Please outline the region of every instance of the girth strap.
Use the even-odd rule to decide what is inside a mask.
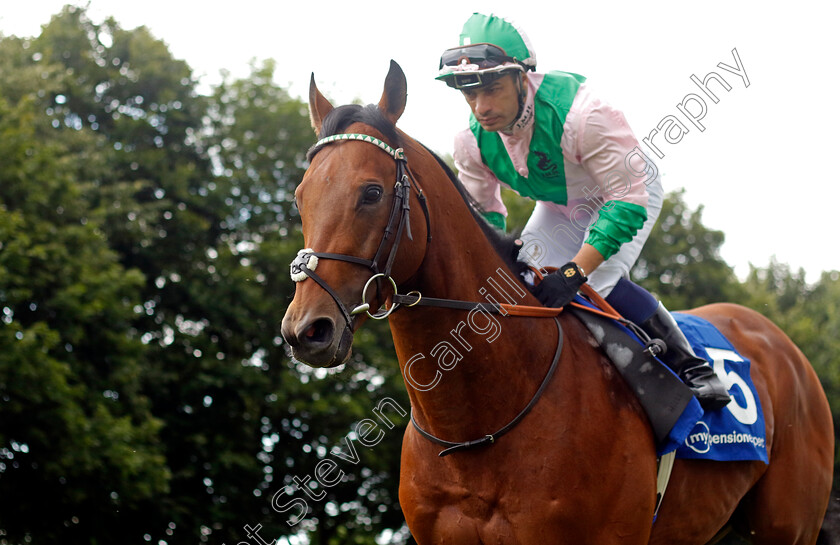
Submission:
[[[676,450],[674,450],[662,455],[657,461],[656,497],[655,507],[653,520],[655,522],[664,497],[665,492],[671,476],[676,456]]]

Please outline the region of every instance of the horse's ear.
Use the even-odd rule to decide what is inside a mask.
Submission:
[[[311,125],[315,131],[316,135],[320,134],[323,119],[329,112],[333,110],[333,106],[318,90],[315,82],[314,73],[312,73],[311,77],[309,93],[309,105]]]
[[[384,91],[379,103],[379,108],[388,120],[395,124],[405,110],[407,93],[407,85],[405,75],[400,66],[393,60],[391,59],[390,68],[385,80]]]

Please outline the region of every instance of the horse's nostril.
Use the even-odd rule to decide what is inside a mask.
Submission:
[[[315,320],[303,333],[303,341],[310,345],[315,344],[328,343],[332,342],[333,332],[333,325],[331,321],[324,318]]]

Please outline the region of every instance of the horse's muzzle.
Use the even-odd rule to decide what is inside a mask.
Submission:
[[[336,328],[336,322],[333,318],[325,316],[311,318],[295,319],[288,312],[283,321],[281,329],[281,335],[290,347],[295,358],[300,361],[313,367],[333,367],[343,364],[350,357],[353,335],[349,327]],[[344,325],[343,319],[339,325]]]

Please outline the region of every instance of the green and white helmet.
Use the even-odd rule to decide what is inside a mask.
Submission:
[[[526,34],[511,22],[498,16],[475,13],[464,24],[460,37],[460,46],[445,50],[441,57],[437,79],[445,82],[450,86],[458,89],[486,85],[510,70],[527,71],[536,69],[536,55]]]

